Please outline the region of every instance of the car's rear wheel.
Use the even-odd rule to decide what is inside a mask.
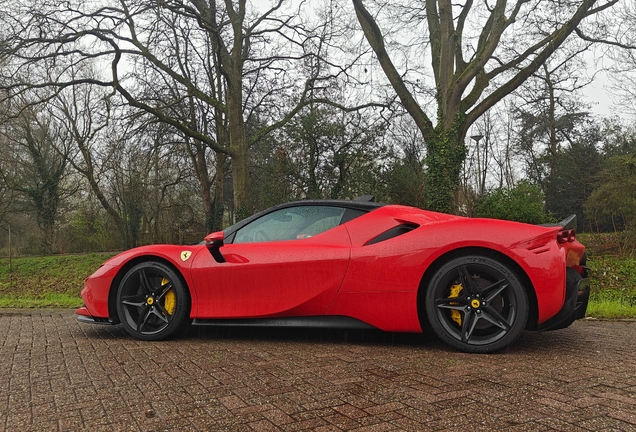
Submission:
[[[426,312],[433,330],[443,341],[462,351],[482,353],[498,351],[508,346],[518,338],[527,323],[529,305],[526,293],[516,274],[505,265],[494,259],[477,255],[473,255],[453,259],[441,267],[433,276],[426,293]]]
[[[126,331],[134,337],[141,340],[160,340],[170,337],[180,330],[187,324],[189,317],[190,301],[189,294],[184,284],[174,270],[164,264],[153,261],[147,261],[139,264],[131,268],[123,278],[118,288],[116,301],[119,318]]]

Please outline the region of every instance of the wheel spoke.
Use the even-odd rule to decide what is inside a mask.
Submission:
[[[146,304],[146,297],[143,295],[137,295],[133,296],[121,297],[121,303],[127,305],[135,307],[141,307]]]
[[[467,304],[466,298],[460,297],[455,298],[442,298],[435,300],[435,304],[437,308],[443,309],[460,310],[464,310]]]
[[[509,287],[506,279],[502,279],[483,289],[482,294],[486,302],[490,302],[497,296],[503,292],[503,291]]]
[[[158,301],[155,305],[157,310],[161,313],[157,315],[164,320],[167,324],[170,320],[171,316],[164,307]]]
[[[172,289],[173,289],[173,285],[172,282],[169,282],[162,286],[162,290],[158,296],[156,296],[157,301],[158,300],[162,300],[166,293]]]
[[[479,293],[479,291],[466,266],[459,266],[458,268],[460,279],[463,287],[466,291],[466,295],[473,296]]]
[[[152,288],[144,270],[139,270],[140,282],[140,286],[145,293],[149,295],[152,293]]]
[[[169,319],[156,309],[158,309],[158,307],[154,307],[156,308],[151,308],[151,313],[156,316],[160,319],[167,324],[169,323]],[[165,311],[162,307],[163,312],[165,312]]]
[[[472,335],[473,332],[479,319],[476,313],[472,309],[464,314],[464,320],[462,325],[461,338],[462,342],[467,343]]]
[[[506,331],[507,331],[511,328],[511,324],[495,309],[491,307],[485,307],[482,311],[482,318],[488,321],[494,325]]]
[[[150,308],[143,308],[140,312],[137,321],[137,330],[139,333],[143,333],[143,329],[147,323],[150,316],[151,312]]]

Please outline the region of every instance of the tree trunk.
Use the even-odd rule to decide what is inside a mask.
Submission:
[[[249,172],[247,151],[245,146],[236,145],[232,147],[232,156],[231,160],[234,197],[234,207],[235,217],[237,221],[245,218],[249,216],[251,212],[249,201]],[[244,136],[243,141],[244,144]]]
[[[211,183],[209,179],[206,166],[205,173],[200,180],[204,211],[205,219],[205,231],[209,233],[210,232],[214,231],[214,200],[211,195]],[[203,159],[203,165],[205,165],[205,159]]]
[[[215,191],[213,211],[212,231],[218,231],[223,229],[223,219],[225,207],[224,193],[225,183],[225,164],[227,159],[227,155],[220,153],[216,153],[216,163]]]
[[[228,88],[228,122],[233,185],[234,199],[234,213],[237,221],[243,219],[251,214],[251,208],[249,198],[249,172],[248,155],[245,134],[245,128],[242,110],[242,99],[241,76],[238,71],[237,83],[230,81]]]
[[[87,176],[87,179],[91,187],[97,198],[103,207],[114,222],[122,240],[126,243],[126,229],[125,224],[119,213],[112,207],[105,196],[102,192],[101,189],[91,174],[91,178]]]
[[[466,147],[464,142],[465,134],[462,120],[456,120],[449,130],[443,127],[444,122],[440,121],[434,133],[430,135],[426,141],[427,151],[426,159],[427,169],[425,180],[426,184],[426,200],[428,209],[440,212],[450,213],[454,212],[453,203],[454,193],[459,189],[461,169],[466,156]]]

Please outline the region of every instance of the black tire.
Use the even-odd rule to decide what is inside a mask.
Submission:
[[[515,273],[495,259],[477,255],[472,255],[454,259],[442,266],[433,276],[426,292],[426,312],[432,328],[445,343],[465,352],[482,353],[494,352],[509,346],[518,338],[525,327],[529,312],[529,304],[526,292]]]
[[[162,340],[174,335],[189,324],[190,300],[188,291],[178,274],[172,269],[164,264],[153,261],[148,261],[136,265],[128,271],[122,280],[118,288],[116,300],[118,315],[122,325],[129,334],[140,340]]]

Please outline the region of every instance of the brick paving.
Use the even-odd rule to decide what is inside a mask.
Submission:
[[[364,331],[293,330],[289,329],[192,328],[184,337],[166,342],[139,342],[127,336],[120,328],[77,323],[71,310],[30,311],[0,311],[0,430],[90,430],[295,431],[494,430],[519,431],[636,431],[636,322],[580,321],[567,329],[540,334],[525,333],[514,347],[494,355],[463,354],[449,349],[432,337]]]

